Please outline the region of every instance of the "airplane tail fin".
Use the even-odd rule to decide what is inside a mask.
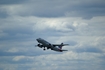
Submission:
[[[61,45],[59,47],[61,50],[63,46],[63,43],[61,43]]]

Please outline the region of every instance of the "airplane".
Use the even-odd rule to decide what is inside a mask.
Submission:
[[[49,49],[59,52],[67,51],[69,50],[63,50],[62,47],[66,45],[69,45],[67,44],[62,44],[64,43],[58,44],[52,44],[41,38],[37,38],[39,39],[36,39],[39,44],[35,45],[41,48],[45,48],[43,50],[47,50],[45,49],[46,46],[48,50]]]

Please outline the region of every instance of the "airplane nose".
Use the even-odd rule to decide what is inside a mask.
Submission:
[[[41,40],[37,39],[35,39],[39,42]]]
[[[39,40],[37,39],[36,39],[37,41]]]
[[[38,39],[36,39],[39,43],[41,41],[39,37]]]

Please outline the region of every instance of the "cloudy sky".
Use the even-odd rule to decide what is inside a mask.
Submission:
[[[0,0],[0,70],[105,70],[105,0]],[[39,43],[36,42],[36,38],[40,38],[39,37],[44,39],[50,42],[51,43],[56,43],[58,44],[64,42],[62,43],[67,43],[70,45],[68,46],[63,47],[63,49],[68,49],[69,51],[59,53],[54,51],[49,50],[43,51],[43,49],[36,47],[33,46]]]

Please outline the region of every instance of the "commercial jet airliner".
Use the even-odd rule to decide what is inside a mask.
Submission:
[[[48,49],[49,49],[60,52],[67,51],[69,50],[63,50],[62,47],[66,45],[69,45],[67,44],[62,44],[64,43],[58,44],[52,44],[41,38],[37,38],[39,39],[36,39],[39,44],[35,45],[41,48],[45,48],[42,50],[46,50],[45,47]]]

